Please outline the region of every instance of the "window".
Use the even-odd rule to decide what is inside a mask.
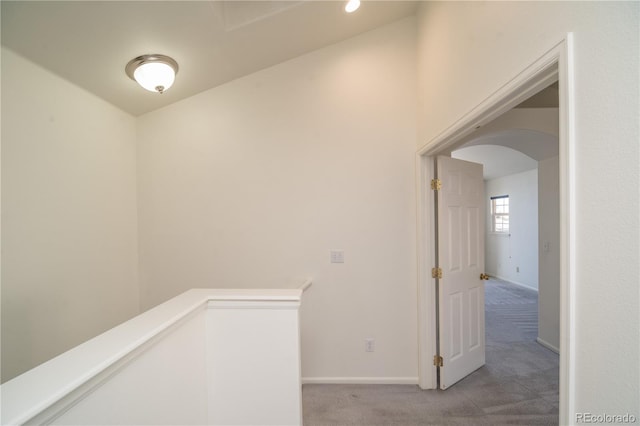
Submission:
[[[499,233],[509,233],[509,195],[502,195],[500,196],[491,197],[491,206],[492,228],[492,232]]]

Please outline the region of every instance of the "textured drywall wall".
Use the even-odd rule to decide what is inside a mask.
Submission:
[[[302,369],[303,377],[417,381],[417,341],[414,170],[416,93],[415,20],[410,18],[259,72],[138,118],[138,145],[141,302],[149,307],[193,287],[280,287],[296,276],[312,276],[314,285],[304,294],[302,313]],[[344,264],[330,264],[330,249],[344,250]],[[375,353],[365,352],[365,338],[376,339]]]
[[[538,169],[538,186],[539,190],[538,207],[539,233],[539,315],[538,336],[542,343],[559,350],[560,330],[559,320],[560,298],[560,229],[559,196],[559,158],[555,157],[539,162]]]
[[[485,241],[485,267],[488,274],[536,290],[538,289],[538,170],[533,170],[514,174],[491,180],[485,181],[487,230],[487,235]],[[495,233],[491,232],[491,197],[509,195],[509,219],[510,229],[508,234]]]
[[[574,36],[575,104],[576,216],[570,218],[576,226],[576,334],[575,387],[569,390],[575,397],[575,412],[622,414],[629,412],[639,417],[640,384],[639,251],[639,121],[639,52],[640,2],[422,2],[418,18],[419,108],[418,119],[419,147],[450,126],[562,40],[569,31]]]
[[[7,380],[94,336],[135,315],[139,310],[137,278],[137,248],[135,119],[127,114],[3,48],[2,57],[2,381]]]

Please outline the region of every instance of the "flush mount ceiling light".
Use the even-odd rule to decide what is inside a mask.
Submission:
[[[132,79],[138,82],[144,89],[162,94],[163,92],[171,87],[175,79],[175,75],[178,71],[178,65],[175,60],[165,55],[157,54],[149,54],[136,57],[127,64],[125,68],[126,74]]]
[[[347,13],[351,13],[356,11],[360,6],[360,0],[349,0],[345,6],[345,10]]]

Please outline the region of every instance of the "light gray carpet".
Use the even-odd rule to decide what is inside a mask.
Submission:
[[[486,323],[486,365],[458,383],[445,391],[432,390],[424,391],[413,385],[303,385],[303,413],[305,426],[333,425],[558,425],[558,355],[536,343],[537,331],[537,293],[499,280],[487,280],[485,289]]]

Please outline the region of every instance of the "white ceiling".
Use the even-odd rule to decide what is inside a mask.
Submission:
[[[482,135],[473,139],[464,145],[466,147],[477,145],[495,145],[513,149],[537,161],[546,159],[559,155],[558,136],[547,133],[529,129],[506,129]]]
[[[418,1],[364,1],[360,9],[352,14],[344,13],[344,1],[36,1],[3,1],[1,5],[1,39],[3,45],[45,68],[134,115],[140,115],[240,77],[414,14]],[[124,68],[128,61],[139,55],[152,53],[166,54],[177,60],[180,68],[174,86],[162,95],[145,91],[125,75]]]
[[[538,168],[538,162],[530,157],[516,150],[504,146],[494,145],[476,145],[464,147],[452,152],[451,156],[458,159],[483,164],[483,175],[485,180],[489,180]]]

